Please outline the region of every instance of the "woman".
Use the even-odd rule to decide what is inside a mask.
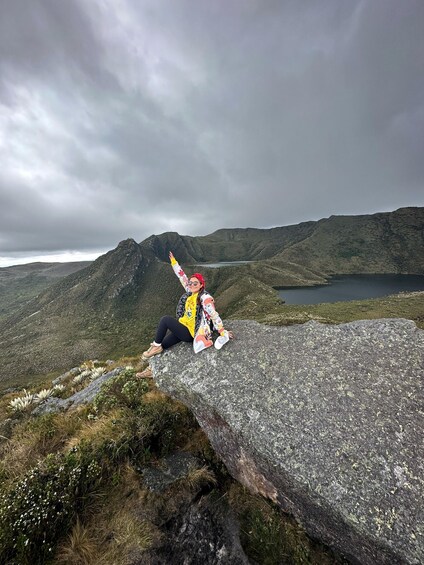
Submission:
[[[169,256],[173,270],[179,279],[186,292],[180,298],[176,311],[177,317],[167,316],[162,317],[158,326],[155,338],[148,350],[142,354],[142,359],[147,360],[180,342],[193,342],[194,353],[197,353],[213,345],[211,325],[220,335],[215,342],[215,346],[218,350],[233,337],[233,333],[226,330],[218,313],[215,309],[213,297],[205,290],[205,279],[200,273],[194,273],[189,279],[170,251]],[[149,368],[136,376],[143,377],[152,377],[152,372]]]

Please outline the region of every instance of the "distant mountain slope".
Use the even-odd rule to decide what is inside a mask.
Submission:
[[[135,349],[147,330],[152,329],[159,312],[174,312],[179,283],[169,267],[150,254],[142,254],[140,246],[133,240],[127,240],[120,243],[117,248],[100,257],[86,268],[61,279],[0,323],[0,381],[10,375],[38,374],[56,367],[64,367],[94,356],[112,356],[114,350],[125,351]]]
[[[248,317],[261,316],[282,306],[273,286],[298,286],[325,283],[327,277],[334,273],[424,273],[424,208],[404,208],[395,212],[363,216],[333,217],[323,220],[267,230],[246,229],[220,230],[208,236],[188,237],[173,233],[151,236],[139,244],[130,238],[84,268],[60,279],[0,321],[0,381],[26,375],[37,374],[79,363],[88,358],[135,354],[153,337],[152,333],[161,315],[174,313],[177,300],[182,290],[169,265],[168,254],[170,248],[188,273],[197,270],[196,263],[211,261],[249,260],[254,262],[239,266],[216,269],[201,267],[207,278],[207,287],[215,297],[219,311],[225,317]]]
[[[45,263],[39,262],[0,268],[0,319],[8,315],[34,297],[49,286],[55,283],[58,279],[66,276],[84,268],[91,263],[88,261],[80,262],[58,263]]]
[[[84,268],[89,265],[92,261],[81,261],[77,262],[67,262],[63,263],[59,262],[36,262],[0,268],[0,281],[4,280],[17,279],[30,275],[36,275],[43,276],[47,278],[54,278],[66,276]]]
[[[333,216],[317,223],[316,227],[310,236],[282,250],[274,259],[284,262],[289,261],[301,262],[313,269],[327,274],[372,273],[391,273],[424,274],[424,208],[403,208],[394,212],[360,216]]]

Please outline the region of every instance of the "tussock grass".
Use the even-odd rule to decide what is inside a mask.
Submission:
[[[93,535],[93,531],[82,524],[78,518],[71,532],[67,537],[66,541],[61,544],[58,551],[56,562],[62,565],[93,565],[97,553],[98,543]]]
[[[215,475],[213,471],[206,466],[199,468],[190,470],[188,474],[177,482],[184,485],[191,490],[195,491],[203,487],[208,485],[215,486],[217,485],[217,480]]]
[[[101,415],[96,420],[89,420],[86,418],[84,425],[78,428],[73,436],[69,438],[64,447],[69,450],[73,448],[82,442],[89,443],[95,448],[98,447],[106,441],[116,441],[124,436],[125,430],[123,427],[123,419],[125,415],[122,410],[116,409]]]
[[[114,539],[114,543],[121,552],[123,547],[130,548],[135,547],[139,550],[146,550],[151,546],[154,538],[154,530],[150,524],[145,520],[139,520],[129,508],[124,508],[115,514],[110,524],[113,531]]]
[[[9,480],[15,480],[50,453],[55,453],[63,449],[71,436],[84,425],[86,418],[86,408],[81,408],[66,414],[48,414],[34,418],[32,417],[17,424],[14,429],[12,437],[0,447],[0,455],[1,461],[0,466],[4,471]]]
[[[96,516],[96,526],[90,522],[84,526],[78,521],[68,538],[60,545],[54,562],[61,565],[127,565],[132,562],[131,557],[135,554],[139,556],[152,546],[153,542],[157,537],[156,529],[149,522],[138,519],[136,515],[126,508],[122,509],[114,508],[115,512],[107,524],[102,520],[100,516]],[[107,506],[104,510],[108,510]]]
[[[127,565],[137,558],[136,562],[143,562],[143,553],[154,545],[161,537],[160,531],[142,514],[146,512],[146,491],[141,487],[139,474],[127,460],[117,468],[111,483],[105,494],[86,518],[84,525],[78,520],[71,533],[62,543],[58,549],[55,562],[66,564],[76,563],[83,565]]]
[[[168,397],[169,396],[164,393],[155,387],[150,390],[144,395],[144,403],[147,404],[153,404],[161,402],[167,402]]]

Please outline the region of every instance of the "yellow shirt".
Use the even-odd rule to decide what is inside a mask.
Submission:
[[[192,293],[187,299],[185,305],[185,309],[184,314],[179,320],[180,323],[187,327],[192,337],[194,337],[195,332],[196,314],[197,299],[198,293]]]

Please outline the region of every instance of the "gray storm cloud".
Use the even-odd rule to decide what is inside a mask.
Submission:
[[[140,241],[151,234],[170,230],[192,235],[205,234],[222,227],[266,227],[291,224],[336,214],[357,214],[393,210],[401,206],[424,204],[424,4],[420,1],[377,0],[308,2],[210,1],[93,1],[18,0],[2,3],[0,17],[0,142],[2,165],[0,172],[0,256],[47,251],[108,249],[127,236]]]

